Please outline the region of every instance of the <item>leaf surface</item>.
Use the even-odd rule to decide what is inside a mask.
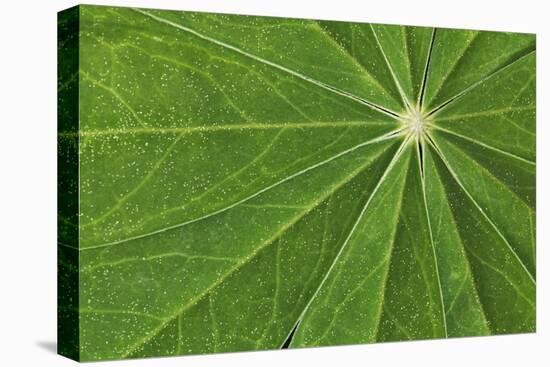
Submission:
[[[60,124],[60,151],[69,156],[78,148],[78,221],[68,220],[67,228],[78,227],[77,257],[73,247],[62,245],[68,268],[78,260],[79,306],[67,302],[67,312],[79,313],[79,354],[81,360],[92,360],[407,340],[527,332],[535,331],[535,40],[533,35],[383,25],[88,6],[80,6],[78,71],[64,74],[60,90],[78,87],[78,130]],[[68,244],[76,232],[66,229],[59,241]]]

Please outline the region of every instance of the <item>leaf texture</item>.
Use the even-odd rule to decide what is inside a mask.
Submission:
[[[59,221],[60,353],[85,361],[142,357],[516,333],[535,331],[535,39],[534,35],[415,27],[90,6],[80,6],[60,14],[59,153]]]

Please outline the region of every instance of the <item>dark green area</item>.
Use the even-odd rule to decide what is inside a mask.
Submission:
[[[79,117],[79,85],[78,81],[79,55],[79,7],[74,7],[58,13],[58,157],[58,317],[58,353],[72,359],[79,360],[80,356],[79,329],[79,260],[78,201],[79,193],[78,172],[79,168],[78,145]],[[65,132],[75,137],[68,138],[64,136]]]

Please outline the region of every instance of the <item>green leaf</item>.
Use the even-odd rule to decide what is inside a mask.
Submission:
[[[59,348],[61,354],[84,361],[142,357],[530,332],[535,331],[535,35],[337,22],[89,6],[81,6],[59,13]]]

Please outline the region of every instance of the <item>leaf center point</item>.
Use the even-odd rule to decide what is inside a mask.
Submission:
[[[426,132],[427,128],[426,117],[419,108],[414,108],[409,110],[406,116],[404,117],[403,122],[407,131],[409,135],[412,135],[418,139],[420,139]]]

